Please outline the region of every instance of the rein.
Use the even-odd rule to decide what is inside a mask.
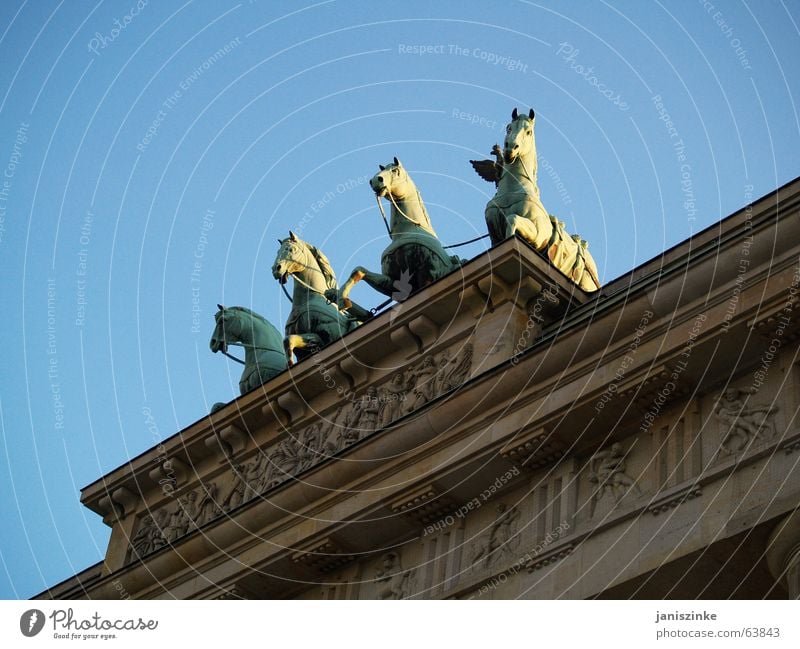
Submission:
[[[523,176],[526,178],[536,187],[537,183],[535,179],[529,173],[525,164],[522,156],[521,155],[517,158],[523,171]],[[506,169],[506,164],[504,160],[501,163],[503,171],[507,170]],[[512,177],[515,175],[511,172]]]
[[[290,273],[295,282],[299,283],[300,285],[317,294],[325,297],[324,292],[318,290],[299,278],[294,273]],[[325,276],[321,270],[313,267],[306,263],[298,261],[295,261],[295,263],[301,264],[305,270],[316,272],[324,276]],[[281,286],[284,292],[291,303],[293,303],[293,300],[286,289],[285,284],[281,283]]]
[[[244,348],[250,348],[256,351],[270,351],[278,353],[282,351],[271,348],[267,348],[244,343],[239,342],[237,343],[226,343],[229,345],[236,345],[240,346]],[[230,359],[242,365],[246,365],[246,362],[234,356],[226,351],[222,351],[223,354]]]
[[[310,285],[293,273],[290,273],[294,281],[296,282],[310,291],[319,295],[326,299],[330,303],[325,295],[326,294]],[[303,262],[296,262],[301,264],[307,270],[320,273],[324,276],[324,273],[320,270],[309,265]],[[282,289],[288,300],[293,304],[293,299],[289,294],[285,284],[281,284]],[[357,321],[357,319],[351,315],[345,314],[348,319],[355,321]],[[238,362],[242,362],[234,357],[230,357]]]
[[[379,196],[375,193],[376,200],[386,228],[388,234],[391,239],[391,232],[389,224],[386,215]]]
[[[419,222],[409,217],[398,205],[391,193],[386,193],[390,201],[395,208],[405,219],[421,228],[425,229],[423,225]],[[417,192],[419,201],[423,211],[427,217],[427,213],[422,202],[419,192]],[[381,205],[381,211],[383,215],[383,210]],[[384,219],[385,221],[385,214]],[[380,206],[380,200],[379,203]],[[391,231],[390,234],[391,237]]]
[[[445,246],[441,246],[445,249],[456,248],[470,244],[489,237],[489,233],[481,236],[462,242]],[[421,227],[421,225],[406,215],[398,206],[391,194],[387,194],[390,200],[399,213],[409,221]],[[380,200],[380,197],[376,194],[377,203],[390,237],[392,236],[386,217],[384,209]],[[371,312],[375,313],[391,302],[391,299],[383,303],[372,309]],[[420,204],[423,205],[423,210],[427,213],[420,197]]]
[[[245,365],[246,365],[245,361],[242,360],[238,358],[227,352],[222,352],[225,356],[234,361],[240,364]]]

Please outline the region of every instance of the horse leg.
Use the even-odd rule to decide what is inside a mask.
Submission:
[[[350,309],[353,303],[348,298],[349,293],[357,282],[363,280],[374,289],[383,294],[391,297],[395,291],[392,278],[386,275],[372,272],[363,267],[358,266],[353,271],[348,279],[339,292],[340,304],[340,308]]]
[[[396,286],[393,278],[387,275],[380,273],[375,273],[367,271],[363,278],[366,283],[375,290],[386,296],[394,299],[405,299],[411,291],[410,284],[406,294],[399,298],[394,296],[399,293],[404,293],[404,288],[401,286]],[[403,278],[398,281],[402,282]]]
[[[322,346],[322,340],[319,335],[312,333],[304,334],[291,334],[286,336],[283,343],[286,354],[289,367],[294,366],[293,358],[294,352],[299,349],[318,348]]]
[[[509,233],[509,225],[501,209],[490,202],[485,209],[485,218],[492,245],[497,245],[509,237],[513,236],[513,232]]]
[[[347,313],[354,318],[360,323],[362,323],[373,317],[373,313],[358,304],[348,300],[351,304],[347,309]],[[353,329],[356,326],[354,322]]]
[[[370,271],[358,265],[351,273],[344,285],[338,289],[328,289],[325,293],[325,297],[331,302],[335,302],[340,311],[346,310],[352,306],[352,302],[348,298],[349,293],[355,284],[359,282]]]
[[[534,222],[520,215],[515,214],[507,215],[507,239],[517,234],[536,248],[540,249],[537,245],[537,241],[540,237],[538,235],[538,230]]]

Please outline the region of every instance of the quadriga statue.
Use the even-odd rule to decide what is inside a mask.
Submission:
[[[585,291],[597,291],[600,286],[596,265],[589,251],[586,242],[577,235],[570,236],[566,231],[563,223],[547,213],[541,201],[537,180],[538,167],[534,134],[535,114],[532,108],[527,115],[519,115],[516,108],[512,111],[512,121],[506,126],[506,134],[502,150],[496,144],[493,150],[497,160],[470,161],[473,167],[482,178],[496,184],[496,193],[486,206],[485,216],[491,241],[495,245],[517,234],[538,250],[545,252],[553,265],[570,278]]]

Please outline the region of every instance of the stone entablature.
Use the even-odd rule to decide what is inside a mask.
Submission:
[[[799,457],[781,451],[800,440],[800,427],[787,428],[776,412],[774,424],[783,432],[759,439],[733,456],[719,453],[727,433],[712,418],[718,395],[713,392],[704,397],[674,404],[658,418],[650,435],[635,434],[589,454],[577,454],[572,458],[504,483],[502,488],[486,499],[477,494],[474,507],[463,507],[419,528],[419,537],[392,549],[406,569],[416,571],[415,588],[405,595],[414,598],[446,598],[589,597],[617,583],[655,568],[678,548],[684,554],[710,545],[716,537],[738,531],[738,522],[758,512],[766,521],[797,506],[800,489]],[[351,594],[357,585],[360,598],[378,598],[371,575],[380,559],[375,555],[343,569],[335,577]],[[782,403],[800,408],[800,401],[781,389],[778,377],[763,389]],[[326,586],[307,589],[298,597],[319,598]],[[611,460],[598,480],[598,458]],[[626,468],[619,465],[615,445],[628,460]]]
[[[763,371],[764,353],[779,330],[782,342],[797,336],[797,312],[792,301],[800,281],[799,183],[783,189],[777,217],[774,195],[664,255],[663,267],[653,261],[611,284],[591,300],[546,267],[547,263],[520,241],[509,240],[314,357],[165,442],[165,454],[151,450],[83,491],[83,501],[114,527],[102,578],[95,580],[90,597],[115,597],[114,579],[137,597],[214,597],[246,592],[251,597],[586,597],[657,568],[666,557],[680,556],[789,512],[800,500],[800,479],[796,478],[800,384],[795,345],[780,345]],[[384,411],[366,415],[376,428],[316,463],[284,451],[299,478],[242,488],[240,501],[223,516],[201,519],[202,531],[187,529],[159,549],[142,530],[146,516],[176,510],[178,499],[196,493],[189,507],[201,512],[214,483],[218,502],[231,490],[235,467],[275,456],[286,441],[319,437],[326,417],[331,430],[348,431],[340,397],[325,384],[325,372],[353,392],[351,414],[371,390],[388,389],[399,368],[420,370],[424,358],[461,368],[465,376],[443,392],[435,389],[389,425]],[[747,275],[737,277],[743,237],[750,237]],[[147,550],[143,561],[131,557],[131,538]],[[731,402],[744,401],[744,421],[731,414]],[[163,476],[175,477],[174,491],[163,493]],[[469,370],[456,362],[471,348]],[[169,534],[183,530],[179,515]],[[760,384],[749,394],[759,370]]]

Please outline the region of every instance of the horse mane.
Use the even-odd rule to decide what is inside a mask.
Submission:
[[[405,168],[392,162],[385,165],[385,169],[401,168],[405,174],[407,182],[413,187],[422,212],[422,216],[425,222],[423,224],[417,223],[417,225],[430,231],[435,236],[432,223],[418,187],[411,177],[411,176]]]
[[[240,306],[233,306],[231,307],[226,307],[226,310],[239,311],[245,313],[262,322],[268,325],[270,324],[268,320],[263,316],[253,311],[246,307]]]
[[[338,284],[336,278],[335,273],[330,262],[323,252],[316,247],[306,242],[304,242],[319,266],[328,288],[338,288]]]
[[[336,278],[332,265],[324,253],[316,247],[304,240],[297,237],[295,241],[302,244],[311,254],[317,263],[325,281],[327,288],[338,288],[338,284]],[[279,241],[282,245],[288,239],[284,239]]]

